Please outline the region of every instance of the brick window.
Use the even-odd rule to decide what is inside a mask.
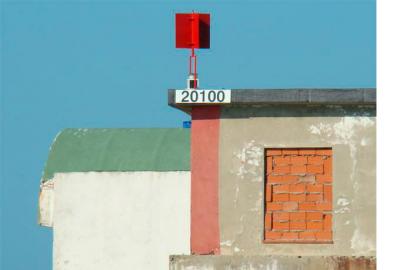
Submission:
[[[265,154],[266,189],[265,190],[265,232],[264,243],[332,243],[332,148],[292,148],[290,149],[282,148],[280,149],[266,149]]]

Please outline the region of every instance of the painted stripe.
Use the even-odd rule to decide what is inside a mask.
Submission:
[[[192,254],[220,254],[220,249],[219,223],[218,210],[218,200],[219,140],[220,107],[216,106],[211,107],[192,107],[192,114],[191,157],[191,250]]]

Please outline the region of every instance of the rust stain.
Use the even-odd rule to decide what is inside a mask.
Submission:
[[[335,260],[337,264],[335,268],[335,269],[340,270],[375,270],[376,268],[376,258],[370,257],[335,257]]]

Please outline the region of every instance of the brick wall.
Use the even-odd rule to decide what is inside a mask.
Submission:
[[[264,243],[288,243],[332,243],[332,149],[324,148],[295,148],[287,149],[283,148],[281,149],[266,149],[265,154],[266,182],[265,199],[266,203],[265,212],[265,232]]]

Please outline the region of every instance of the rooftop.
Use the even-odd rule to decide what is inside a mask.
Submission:
[[[190,171],[190,129],[174,128],[147,128],[143,129],[139,128],[113,129],[78,129],[70,128],[64,130],[59,133],[52,144],[42,177],[42,181],[46,181],[52,178],[55,173],[62,172],[119,171]]]
[[[173,107],[177,108],[186,112],[190,113],[191,107],[198,106],[217,105],[227,107],[249,105],[376,105],[376,88],[342,88],[338,89],[328,88],[309,89],[301,88],[296,89],[232,89],[231,94],[231,102],[228,104],[177,104],[175,101],[175,89],[169,89],[168,94],[168,104]]]

